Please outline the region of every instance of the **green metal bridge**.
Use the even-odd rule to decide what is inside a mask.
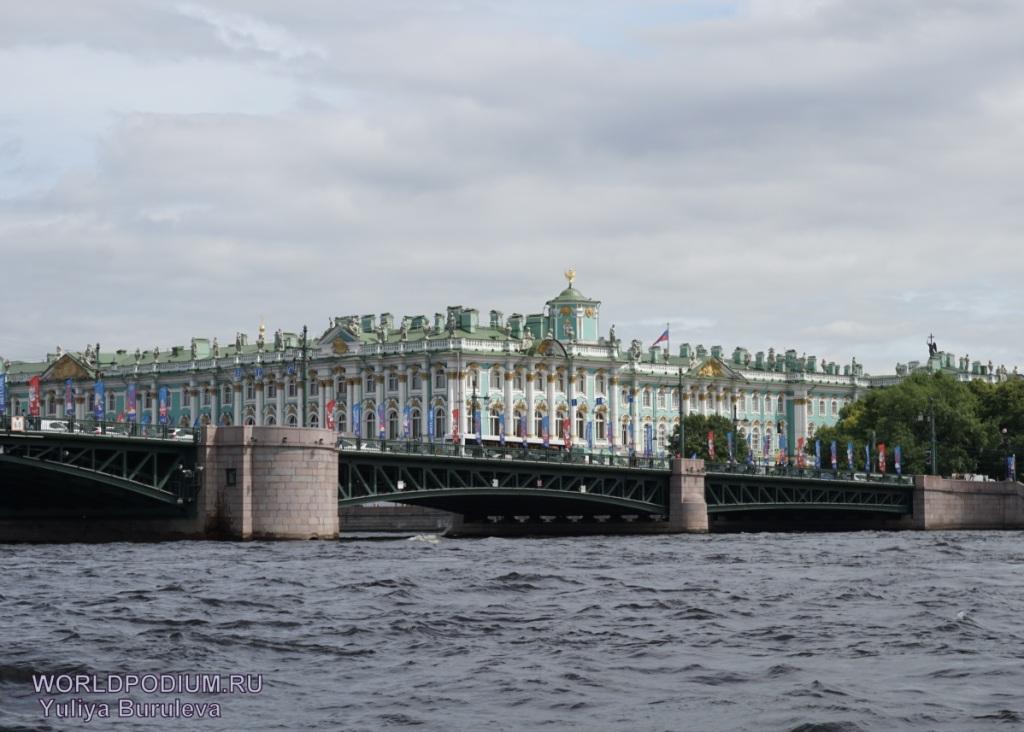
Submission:
[[[471,516],[496,515],[593,514],[628,515],[663,518],[668,510],[669,463],[665,459],[639,458],[603,453],[579,453],[417,443],[372,441],[339,445],[339,505],[348,506],[380,501],[425,505]],[[705,497],[709,514],[795,510],[846,511],[880,514],[906,514],[912,512],[913,479],[907,476],[868,475],[786,467],[768,467],[737,464],[711,464],[705,476]]]
[[[0,431],[0,518],[73,516],[112,517],[180,516],[193,509],[198,490],[197,445],[191,440],[169,439],[159,432],[152,436],[126,436],[111,431],[94,434],[91,430],[84,432],[40,431]]]

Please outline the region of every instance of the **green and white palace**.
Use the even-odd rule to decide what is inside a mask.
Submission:
[[[64,419],[70,409],[78,421],[95,416],[99,400],[105,418],[192,427],[198,424],[298,425],[332,427],[342,435],[442,441],[477,439],[473,415],[477,404],[482,441],[581,446],[589,442],[594,450],[639,448],[649,434],[658,453],[664,450],[681,412],[718,415],[734,420],[741,439],[750,438],[757,452],[779,450],[780,429],[791,454],[798,438],[812,438],[819,427],[835,423],[842,407],[871,388],[893,384],[915,370],[944,371],[956,378],[997,381],[1008,377],[1007,371],[931,348],[928,362],[901,364],[892,375],[868,376],[854,358],[845,365],[771,348],[751,354],[746,348],[681,344],[674,353],[657,346],[645,349],[639,340],[624,344],[612,327],[605,332],[600,325],[601,303],[576,290],[570,269],[568,287],[546,303],[543,312],[524,316],[449,305],[443,313],[396,318],[389,314],[333,317],[323,334],[307,337],[281,330],[268,338],[262,324],[255,342],[239,333],[232,344],[196,337],[188,344],[165,348],[101,351],[98,344],[76,353],[59,349],[39,362],[4,362],[7,413],[31,415],[33,407],[40,418]]]

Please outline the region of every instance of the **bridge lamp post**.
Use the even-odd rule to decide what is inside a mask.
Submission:
[[[678,370],[678,406],[679,428],[679,456],[681,459],[685,458],[685,429],[683,409],[683,370],[680,366]]]
[[[926,415],[930,422],[930,440],[931,448],[930,452],[931,472],[932,475],[938,475],[937,464],[937,447],[935,421],[935,416],[934,399],[930,397],[928,401],[928,408],[927,413],[918,415],[918,421],[925,421]]]

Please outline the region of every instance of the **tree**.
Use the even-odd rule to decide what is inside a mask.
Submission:
[[[698,458],[709,459],[707,434],[714,431],[715,439],[715,462],[728,460],[727,434],[734,431],[733,422],[727,418],[715,415],[707,416],[696,414],[685,416],[685,449],[683,457],[689,457],[696,454]],[[746,441],[737,434],[734,434],[734,460],[744,461],[748,452]],[[672,454],[678,453],[679,437],[679,428],[678,423],[673,431],[670,447]]]

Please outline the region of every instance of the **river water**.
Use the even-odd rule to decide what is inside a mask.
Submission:
[[[7,730],[375,730],[413,728],[423,730],[981,730],[1019,727],[1024,717],[1024,532],[880,533],[756,534],[656,537],[594,537],[555,539],[409,540],[283,543],[180,543],[0,546],[0,728]],[[127,674],[250,674],[248,693],[96,693],[35,692],[34,673],[121,679]],[[121,697],[140,701],[128,713],[184,714],[172,701],[219,705],[219,719],[119,717]],[[109,705],[111,717],[85,722],[72,701]],[[65,701],[65,718],[54,716]]]

